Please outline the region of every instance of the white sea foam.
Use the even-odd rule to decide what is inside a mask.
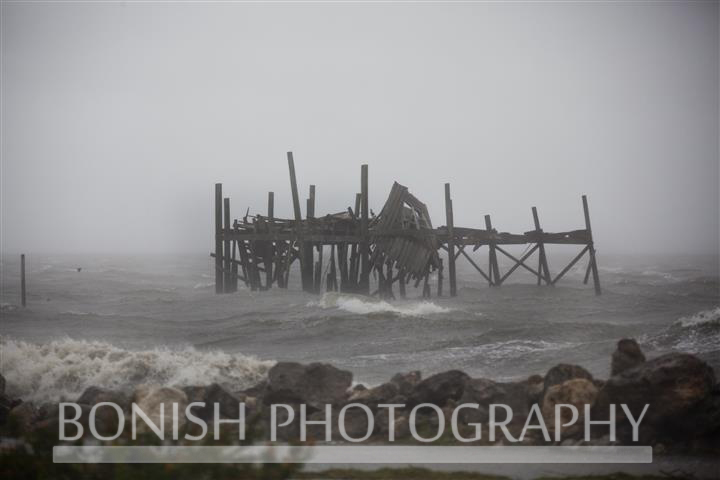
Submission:
[[[39,345],[12,339],[1,339],[0,344],[1,371],[7,380],[8,392],[10,396],[38,402],[76,399],[88,386],[128,390],[139,384],[171,386],[202,385],[217,382],[232,390],[247,388],[261,381],[274,362],[259,360],[253,357],[216,351],[201,351],[189,346],[176,349],[163,348],[135,351],[121,348],[106,342],[68,339],[58,340]]]
[[[671,274],[667,272],[663,272],[658,270],[652,269],[641,271],[641,275],[648,277],[658,277],[663,279],[663,280],[671,282],[678,281],[678,279]]]
[[[720,324],[720,307],[716,307],[715,309],[702,311],[692,316],[679,318],[675,323],[680,326],[685,327],[692,327],[707,324]]]
[[[464,351],[474,356],[481,355],[487,358],[500,360],[503,359],[514,358],[541,352],[566,349],[577,346],[577,343],[569,342],[550,342],[542,340],[510,340],[499,342],[491,343],[469,347],[454,347],[447,350],[453,351]]]
[[[421,316],[439,314],[451,312],[453,309],[440,306],[428,301],[414,302],[406,302],[390,303],[386,301],[378,301],[370,300],[365,297],[344,294],[326,293],[319,300],[309,302],[306,306],[313,307],[319,307],[325,309],[338,309],[351,313],[361,315],[365,315],[387,313],[403,316],[408,316],[417,317]]]

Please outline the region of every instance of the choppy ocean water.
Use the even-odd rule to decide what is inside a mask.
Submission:
[[[720,367],[720,304],[717,257],[692,256],[678,257],[599,256],[603,296],[596,297],[591,286],[581,285],[585,265],[578,265],[554,288],[536,286],[530,276],[517,271],[501,288],[489,288],[478,274],[460,261],[458,297],[421,300],[420,291],[409,288],[407,300],[383,301],[330,292],[319,296],[302,293],[294,271],[290,289],[256,293],[242,288],[237,294],[214,295],[212,260],[204,256],[28,256],[28,308],[19,308],[19,257],[3,255],[1,269],[0,369],[14,395],[38,401],[76,398],[89,384],[121,389],[142,383],[173,385],[221,383],[234,390],[254,385],[277,360],[323,361],[353,371],[356,381],[376,385],[399,371],[422,370],[425,375],[448,369],[461,369],[474,376],[508,380],[544,372],[557,363],[578,363],[600,377],[608,376],[610,357],[618,338],[636,337],[649,358],[672,350],[696,353],[716,368]],[[552,273],[562,267],[563,255],[550,255]]]

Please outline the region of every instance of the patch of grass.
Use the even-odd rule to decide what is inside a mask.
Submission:
[[[302,472],[294,474],[293,478],[299,480],[509,480],[509,477],[484,474],[479,472],[468,472],[464,471],[446,472],[435,471],[424,468],[414,467],[406,468],[382,468],[375,470],[363,470],[342,468],[330,469],[319,472]],[[605,475],[585,475],[579,476],[575,475],[550,477],[541,477],[536,480],[678,480],[694,480],[693,476],[673,475],[650,475],[636,476],[620,473]]]
[[[440,472],[418,467],[409,467],[405,468],[382,468],[375,470],[364,470],[340,468],[326,470],[319,472],[302,472],[292,476],[295,479],[349,480],[509,480],[509,477],[489,475],[475,472],[466,472],[462,471],[452,472]]]

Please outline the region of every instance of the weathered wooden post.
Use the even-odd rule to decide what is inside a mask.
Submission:
[[[532,212],[536,234],[538,235],[537,243],[539,248],[538,272],[537,285],[541,285],[543,278],[548,285],[553,285],[550,276],[545,250],[543,238],[543,231],[540,226],[539,219],[536,207],[532,206]]]
[[[360,292],[369,296],[369,277],[370,273],[369,254],[369,210],[368,187],[368,165],[364,163],[361,167],[361,228],[360,259],[361,263]]]
[[[315,263],[314,280],[314,293],[320,293],[321,291],[322,283],[321,279],[323,270],[323,254],[324,248],[322,243],[317,243],[316,247],[318,251],[318,259]]]
[[[236,251],[237,241],[231,241],[232,247],[232,263],[231,268],[232,290],[237,292],[238,276],[238,262],[236,258]]]
[[[223,249],[224,251],[223,257],[224,261],[223,266],[224,276],[223,280],[224,290],[225,293],[229,293],[234,291],[233,286],[232,271],[231,242],[229,234],[231,229],[230,220],[230,198],[224,198],[223,206],[224,230],[223,229],[224,245]]]
[[[360,263],[358,254],[359,244],[357,243],[352,243],[350,250],[350,256],[349,263],[350,261],[349,277],[350,291],[357,292],[359,291],[359,283]],[[361,217],[360,211],[362,203],[362,193],[356,193],[354,215],[356,219]]]
[[[601,295],[601,290],[597,266],[594,246],[587,199],[586,195],[582,195],[583,208],[584,212],[585,222],[588,238],[588,250],[590,258],[590,266],[593,277],[594,287],[596,295]]]
[[[391,299],[395,299],[393,291],[393,261],[388,259],[386,262],[387,271],[386,278],[387,279],[386,286],[386,293],[387,297]]]
[[[312,242],[304,242],[303,247],[304,262],[301,263],[306,266],[305,267],[302,274],[305,276],[305,284],[309,286],[308,292],[317,292],[319,289],[319,278],[314,278],[316,277],[315,273],[317,269],[317,266],[314,262],[314,246]],[[309,190],[309,196],[306,201],[306,217],[308,220],[314,218],[315,214],[315,185],[310,185]]]
[[[326,286],[326,291],[337,291],[338,289],[337,276],[336,272],[335,251],[336,247],[334,243],[332,243],[330,251],[330,264],[329,271],[327,275]]]
[[[223,281],[224,277],[223,268],[223,246],[222,223],[223,219],[222,210],[223,203],[222,192],[222,183],[216,183],[215,186],[215,290],[218,294],[224,292],[224,285]]]
[[[340,272],[340,279],[339,292],[345,292],[349,291],[348,271],[347,256],[347,249],[348,243],[342,242],[337,245],[338,268]]]
[[[450,192],[450,184],[445,182],[445,196],[446,218],[448,234],[448,243],[447,241],[448,253],[449,281],[450,291],[450,296],[454,298],[457,294],[456,279],[455,250],[454,223],[452,202]]]
[[[494,240],[490,240],[488,244],[489,248],[489,271],[488,273],[490,286],[499,285],[501,277],[499,272],[499,268],[497,258],[496,245]],[[494,234],[490,215],[486,215],[484,216],[486,229],[490,235]]]
[[[273,279],[273,263],[277,251],[275,243],[270,239],[267,244],[265,260],[264,262],[266,274],[266,289],[270,289],[272,287]],[[268,192],[267,219],[267,229],[268,233],[272,233],[273,229],[274,213],[274,192]]]
[[[287,152],[289,170],[293,204],[297,235],[299,239],[302,237],[302,222],[300,205],[293,156],[292,152]],[[304,242],[299,241],[300,255],[299,254],[301,273],[301,282],[303,291],[308,291],[313,287],[307,283],[307,277],[305,273],[307,268],[306,264]]]
[[[422,297],[425,298],[430,298],[431,296],[430,288],[429,283],[429,273],[424,274],[423,287],[423,292]]]
[[[399,287],[399,293],[401,298],[406,298],[406,275],[404,270],[401,270],[398,275]]]
[[[440,257],[439,262],[440,262],[438,267],[437,274],[437,297],[441,297],[443,293],[443,270],[444,270],[442,257],[441,259]]]
[[[26,287],[25,264],[25,254],[21,254],[21,303],[22,307],[26,307]]]

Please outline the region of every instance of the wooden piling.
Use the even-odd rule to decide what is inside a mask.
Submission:
[[[291,189],[292,195],[294,214],[295,219],[298,224],[302,222],[297,183],[294,162],[293,156],[293,152],[287,152],[288,164],[289,168]]]
[[[236,247],[237,241],[231,241],[232,248],[231,267],[231,277],[232,291],[237,291],[238,277],[238,263],[236,259]]]
[[[302,237],[302,218],[295,169],[293,156],[292,152],[287,152],[289,170],[293,204],[293,207],[298,239]],[[306,264],[305,250],[304,241],[299,243],[300,247],[300,257],[301,279],[302,289],[305,291],[311,291],[312,286],[312,282],[308,283],[308,280],[306,272],[308,268],[312,269],[312,263],[309,267]]]
[[[223,279],[224,291],[225,293],[229,293],[233,291],[232,268],[231,251],[231,247],[229,235],[224,235],[223,273],[224,273]],[[230,198],[224,198],[223,205],[224,231],[229,233],[231,228],[230,223]]]
[[[499,285],[501,277],[499,271],[496,248],[496,242],[493,240],[488,243],[489,249],[489,264],[488,268],[489,284],[490,286]],[[486,229],[489,233],[493,231],[492,223],[490,215],[485,215],[485,220]]]
[[[309,190],[309,197],[307,200],[307,210],[306,217],[309,219],[315,217],[315,192],[316,188],[315,185],[310,185]]]
[[[591,226],[587,199],[587,195],[582,195],[582,199],[585,222],[588,238],[588,250],[590,258],[590,267],[593,278],[594,287],[596,295],[601,295],[601,289],[597,265]]]
[[[21,254],[21,303],[22,307],[26,307],[26,285],[25,262],[25,254]]]
[[[329,271],[327,275],[326,288],[326,292],[334,291],[338,290],[335,255],[336,245],[331,243],[330,256],[330,262]]]
[[[386,285],[387,289],[386,290],[386,294],[387,298],[395,299],[393,291],[393,263],[391,260],[387,260],[386,263],[387,272],[386,277],[387,281]]]
[[[321,283],[323,268],[323,245],[319,243],[316,246],[318,253],[318,259],[315,264],[314,281],[314,288],[313,290],[316,294],[321,292],[322,281]]]
[[[537,285],[540,285],[544,279],[547,285],[552,285],[552,283],[549,271],[545,249],[544,242],[542,238],[543,231],[540,226],[539,218],[536,207],[532,206],[532,212],[535,229],[538,236],[537,244],[539,247],[538,274],[537,279]]]
[[[273,265],[276,253],[275,243],[269,241],[266,248],[266,255],[264,261],[266,277],[266,289],[270,289],[272,287],[273,279]],[[273,229],[272,227],[274,219],[274,192],[268,192],[268,203],[267,210],[268,232],[271,233]]]
[[[360,251],[361,272],[360,281],[360,293],[369,294],[369,277],[370,273],[369,250],[369,210],[368,187],[368,165],[364,163],[361,167],[361,215],[360,232],[361,236]]]
[[[340,272],[340,279],[339,292],[348,292],[349,290],[348,272],[347,255],[347,248],[348,244],[344,242],[337,244],[337,254],[338,268]]]
[[[225,292],[224,291],[223,257],[222,224],[223,219],[222,210],[223,203],[222,194],[222,183],[216,183],[215,186],[215,290],[217,294]]]
[[[429,283],[429,273],[426,273],[424,277],[423,284],[423,290],[422,297],[425,298],[430,298],[431,296],[430,288]]]
[[[319,283],[318,275],[315,274],[317,270],[317,266],[314,261],[314,246],[312,242],[303,242],[302,252],[303,258],[301,262],[301,274],[305,279],[304,283],[307,287],[307,292],[317,292]],[[309,190],[309,196],[306,201],[306,219],[310,219],[314,218],[315,204],[315,185],[310,185]]]
[[[442,297],[443,291],[443,270],[444,270],[442,257],[441,259],[440,257],[439,262],[440,262],[437,271],[437,295],[438,297]]]
[[[450,296],[454,298],[457,294],[456,278],[455,249],[454,226],[453,211],[452,202],[450,194],[450,184],[445,182],[445,196],[446,218],[448,233],[448,241],[447,245],[448,249],[449,286],[450,290]]]

